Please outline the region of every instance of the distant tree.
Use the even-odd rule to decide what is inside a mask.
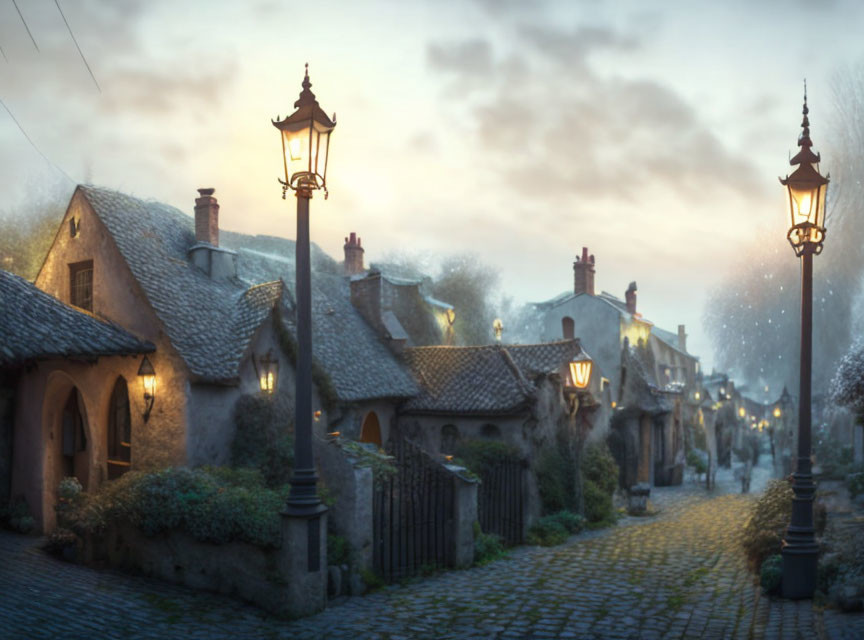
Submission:
[[[864,270],[864,228],[859,205],[864,201],[864,189],[860,177],[864,172],[864,66],[863,62],[838,71],[832,82],[834,105],[823,147],[826,166],[830,164],[831,178],[828,194],[827,238],[823,255],[814,262],[814,301],[813,369],[814,393],[826,392],[841,357],[851,345],[860,298],[862,274]],[[704,314],[705,325],[711,337],[718,366],[754,385],[770,385],[774,394],[784,385],[796,389],[798,378],[798,349],[800,337],[800,301],[799,266],[784,238],[764,232],[736,254],[735,265],[709,297]]]
[[[59,183],[45,188],[29,190],[30,196],[14,206],[0,209],[0,268],[17,274],[30,280],[34,279],[54,238],[71,196],[70,190],[65,183]]]
[[[495,316],[493,297],[498,283],[499,275],[493,268],[481,262],[475,254],[457,254],[445,257],[441,262],[440,269],[432,284],[432,296],[453,305],[456,313],[454,327],[457,340],[460,344],[473,345],[488,344],[494,340],[492,327]]]
[[[839,405],[846,407],[859,416],[864,414],[864,343],[857,341],[841,359],[831,384],[831,399]]]

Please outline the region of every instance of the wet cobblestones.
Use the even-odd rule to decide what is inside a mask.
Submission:
[[[405,585],[389,587],[362,598],[347,598],[313,617],[292,622],[281,621],[231,599],[110,571],[100,571],[60,562],[37,550],[35,539],[0,533],[0,638],[385,638],[597,638],[610,639],[713,638],[823,638],[841,640],[864,637],[864,617],[814,610],[809,601],[791,602],[761,596],[733,540],[744,521],[751,497],[737,494],[730,477],[721,476],[718,489],[712,494],[693,484],[652,490],[652,499],[661,512],[654,517],[626,518],[614,529],[585,533],[556,548],[517,548],[505,559],[482,568],[446,572]],[[753,486],[757,491],[768,475],[760,469]]]

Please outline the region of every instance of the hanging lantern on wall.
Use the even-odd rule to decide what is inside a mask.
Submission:
[[[271,349],[264,356],[259,357],[257,370],[259,381],[259,385],[262,392],[272,394],[275,389],[277,380],[279,361],[273,354]]]
[[[145,410],[143,414],[144,423],[148,421],[155,401],[156,385],[156,375],[154,369],[146,355],[142,360],[137,374],[142,384],[142,388]]]

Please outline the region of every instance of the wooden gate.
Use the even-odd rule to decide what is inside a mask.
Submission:
[[[454,476],[419,447],[406,440],[391,439],[387,453],[395,458],[396,473],[376,482],[373,501],[374,543],[374,564],[376,573],[389,583],[419,574],[422,570],[453,565],[454,517]]]
[[[478,494],[478,518],[483,532],[499,535],[507,545],[515,545],[523,543],[523,476],[526,462],[517,457],[510,457],[497,460],[486,467],[480,475],[481,481]]]

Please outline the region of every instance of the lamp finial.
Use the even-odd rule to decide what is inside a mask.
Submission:
[[[308,61],[305,65],[305,69],[304,78],[302,84],[302,90],[297,101],[294,104],[295,108],[311,105],[318,105],[314,93],[311,92],[311,82],[309,78],[308,67]]]
[[[812,147],[812,142],[810,138],[809,121],[808,115],[809,111],[807,103],[807,96],[806,77],[804,80],[804,98],[802,112],[803,117],[801,127],[802,125],[802,132],[797,144],[802,147]]]

